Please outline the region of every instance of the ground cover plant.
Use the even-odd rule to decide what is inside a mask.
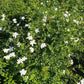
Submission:
[[[84,61],[83,57],[84,53],[84,1],[82,0],[0,0],[0,84],[84,84]]]

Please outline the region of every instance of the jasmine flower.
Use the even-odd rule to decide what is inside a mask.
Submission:
[[[35,43],[36,44],[35,40],[31,41],[30,40],[30,45],[32,45],[32,47]]]
[[[2,30],[2,27],[0,27],[0,30]]]
[[[23,16],[20,18],[23,20],[25,20],[25,17]]]
[[[5,18],[5,14],[0,15],[4,18]]]
[[[32,36],[28,36],[27,38],[28,40],[32,40],[34,38]]]
[[[20,72],[21,76],[26,74],[27,70],[22,69]]]
[[[15,17],[13,20],[14,23],[17,23],[17,21]]]
[[[41,49],[45,47],[46,47],[46,43],[42,43],[41,45]]]
[[[12,49],[15,47],[10,47],[9,50],[10,52],[14,50]]]
[[[10,56],[8,55],[3,57],[7,60],[11,59],[10,58]]]
[[[35,29],[35,32],[38,33],[39,31],[39,29]]]
[[[34,48],[32,47],[29,48],[31,52],[32,54],[34,52]]]
[[[13,33],[13,37],[15,37],[16,38],[18,34],[19,33],[15,32]]]
[[[9,49],[5,49],[7,48],[3,49],[4,54],[5,53],[8,53]]]
[[[19,48],[21,46],[20,42],[18,42],[17,45]]]

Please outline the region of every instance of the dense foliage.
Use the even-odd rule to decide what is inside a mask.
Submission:
[[[81,84],[83,84],[84,78],[83,80],[84,74],[84,61],[83,57],[84,53],[84,1],[82,0],[0,0],[0,84],[77,84],[81,80]]]

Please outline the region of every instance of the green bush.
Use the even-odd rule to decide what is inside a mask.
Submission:
[[[43,0],[45,1],[39,0],[0,0],[0,83],[3,84],[77,84],[84,76],[84,62],[83,56],[84,54],[84,34],[83,36],[84,30],[84,19],[83,21],[84,13],[83,15],[84,9],[83,10],[84,5],[82,4],[84,4],[83,0]]]

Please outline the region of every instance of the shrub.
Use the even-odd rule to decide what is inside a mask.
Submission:
[[[39,0],[11,0],[13,1],[7,0],[2,0],[4,1],[0,1],[0,27],[0,50],[1,48],[0,57],[0,82],[4,84],[77,84],[83,77],[84,70],[83,69],[84,64],[82,63],[84,62],[83,57],[84,52],[83,43],[84,39],[83,32],[84,27],[83,29],[84,24],[83,19],[83,1],[81,0],[72,0],[74,1],[68,0],[62,0],[64,1],[58,0],[41,1]]]

